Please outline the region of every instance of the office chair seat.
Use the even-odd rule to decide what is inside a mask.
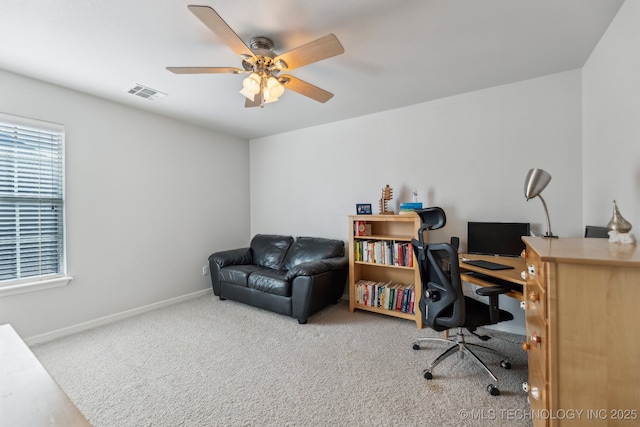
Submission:
[[[467,296],[465,296],[465,306],[466,308],[464,325],[462,327],[470,329],[488,325],[493,323],[490,318],[490,312],[487,307],[487,304]],[[514,320],[514,316],[510,312],[500,309],[498,311],[499,315],[498,322]],[[508,293],[511,290],[507,290]]]

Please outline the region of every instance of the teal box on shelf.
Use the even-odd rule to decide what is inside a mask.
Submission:
[[[422,203],[420,202],[405,202],[400,204],[400,210],[411,210],[422,209]]]

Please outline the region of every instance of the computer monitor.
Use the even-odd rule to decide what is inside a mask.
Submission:
[[[530,235],[530,223],[506,222],[468,222],[467,248],[467,252],[472,254],[519,257],[525,246],[521,237]]]

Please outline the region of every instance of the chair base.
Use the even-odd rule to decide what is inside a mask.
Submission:
[[[448,357],[459,352],[462,357],[466,354],[477,364],[482,367],[489,376],[493,379],[494,383],[487,385],[487,391],[492,395],[499,395],[498,383],[498,379],[482,360],[471,350],[471,347],[490,352],[502,358],[500,366],[507,370],[511,368],[508,356],[496,350],[479,344],[467,343],[461,328],[459,328],[454,341],[442,338],[419,338],[413,344],[413,350],[420,350],[420,343],[435,342],[442,342],[453,345],[437,357],[423,372],[423,376],[427,379],[433,379],[432,371],[438,364]]]

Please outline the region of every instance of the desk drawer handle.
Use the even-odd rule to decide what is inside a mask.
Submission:
[[[541,396],[540,395],[540,391],[538,387],[531,387],[530,393],[532,397],[536,400],[539,400]]]
[[[523,342],[521,346],[523,351],[529,351],[531,349],[531,345],[527,342],[525,342],[527,341]]]
[[[529,300],[533,302],[535,302],[539,300],[539,296],[537,292],[533,291],[532,290],[529,294]]]
[[[531,264],[529,264],[528,267],[528,272],[531,277],[535,277],[536,273],[536,269],[535,265]]]
[[[540,345],[542,341],[541,337],[536,333],[535,332],[531,335],[530,339],[533,344],[537,344]]]

